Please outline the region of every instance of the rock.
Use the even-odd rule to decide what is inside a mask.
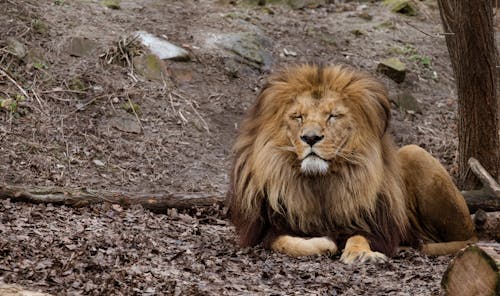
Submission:
[[[403,82],[405,80],[406,72],[406,67],[404,63],[402,62],[397,58],[389,58],[380,62],[377,68],[377,71],[387,76],[396,82],[399,83]]]
[[[240,33],[216,34],[210,37],[206,41],[209,45],[213,44],[224,49],[232,52],[244,59],[251,66],[264,70],[269,69],[272,63],[272,56],[269,50],[272,44],[271,40],[259,32],[242,32]]]
[[[157,37],[149,33],[142,31],[138,31],[137,35],[142,44],[150,50],[150,51],[161,59],[168,59],[180,61],[190,61],[190,56],[188,51],[165,40]]]
[[[137,72],[148,80],[163,81],[167,74],[166,67],[163,61],[154,54],[144,54],[139,56],[134,57],[132,61],[134,68]]]
[[[223,59],[224,69],[228,77],[233,78],[244,77],[248,75],[251,75],[252,69],[247,65],[240,62],[234,58],[232,57],[228,57]]]
[[[16,39],[11,38],[11,39],[8,40],[8,45],[7,50],[13,54],[15,56],[20,59],[23,59],[27,54],[27,50],[23,43],[22,43]]]
[[[94,41],[90,39],[83,37],[70,37],[67,42],[66,45],[65,50],[68,54],[72,56],[79,57],[89,56],[97,48],[98,44]]]
[[[106,7],[112,9],[120,9],[120,1],[118,0],[105,0],[101,3]]]
[[[116,117],[111,119],[109,123],[110,126],[115,128],[120,131],[130,133],[140,134],[142,132],[142,128],[141,126],[135,117],[134,118],[121,116],[120,117]]]
[[[100,167],[104,167],[105,165],[102,161],[98,159],[94,159],[93,162],[96,166]]]
[[[390,8],[391,11],[394,12],[404,14],[409,16],[413,16],[417,15],[417,9],[413,3],[409,0],[383,0],[383,4]]]
[[[405,111],[413,111],[417,113],[421,113],[421,105],[414,96],[410,93],[406,91],[403,91],[397,95],[390,98],[390,100],[396,104],[397,106]]]

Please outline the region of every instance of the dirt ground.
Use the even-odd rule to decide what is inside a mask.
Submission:
[[[372,73],[386,84],[392,97],[407,92],[416,98],[419,106],[409,111],[394,105],[391,131],[399,145],[414,143],[426,148],[443,163],[453,176],[456,171],[456,95],[452,73],[435,1],[415,2],[420,14],[411,17],[391,12],[379,2],[334,1],[318,7],[299,9],[276,5],[250,6],[234,1],[188,0],[184,1],[122,0],[119,9],[108,9],[98,0],[0,0],[0,90],[1,108],[0,115],[0,178],[4,183],[31,186],[58,186],[141,192],[206,192],[223,196],[227,188],[231,146],[240,120],[270,72],[284,65],[303,62],[342,63]],[[234,246],[234,232],[217,208],[182,213],[172,210],[166,215],[153,214],[139,207],[127,209],[106,205],[78,209],[1,201],[0,206],[0,281],[59,295],[382,295],[438,295],[441,276],[450,257],[430,258],[411,251],[403,252],[385,265],[345,266],[335,258],[321,257],[293,259],[258,248],[240,250]],[[187,49],[192,57],[188,62],[165,61],[166,75],[161,81],[145,79],[133,73],[127,63],[106,63],[106,56],[117,50],[117,43],[137,31],[147,31]],[[216,34],[250,31],[257,30],[269,40],[270,67],[260,67],[243,61],[228,51],[208,45],[207,39]],[[380,60],[396,56],[406,63],[408,70],[406,80],[399,84],[375,71]],[[75,37],[86,37],[96,46],[92,54],[73,56],[68,53],[68,43]],[[22,58],[11,46],[17,40],[26,53]],[[134,105],[132,112],[123,106]]]

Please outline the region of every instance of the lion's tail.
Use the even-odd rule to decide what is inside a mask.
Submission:
[[[468,240],[462,241],[443,242],[437,243],[428,243],[423,245],[421,249],[422,252],[427,255],[436,255],[434,256],[454,254],[471,244],[475,243],[479,240],[475,237]]]

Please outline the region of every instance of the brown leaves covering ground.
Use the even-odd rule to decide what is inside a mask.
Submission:
[[[154,214],[139,207],[124,209],[118,206],[100,205],[87,208],[73,208],[17,203],[0,201],[0,280],[59,295],[289,295],[437,295],[439,291],[439,281],[450,257],[430,258],[409,251],[403,252],[386,264],[351,266],[340,263],[337,256],[332,258],[323,256],[295,259],[259,248],[241,249],[235,247],[233,231],[224,220],[219,219],[216,211],[185,214],[172,210],[166,215]]]

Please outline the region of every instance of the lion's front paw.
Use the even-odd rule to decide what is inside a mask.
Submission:
[[[382,253],[369,250],[344,250],[341,256],[340,260],[344,263],[348,264],[359,263],[382,263],[388,261],[388,257]]]
[[[387,256],[379,252],[371,251],[368,240],[364,237],[360,235],[356,235],[349,238],[346,243],[344,250],[341,256],[341,261],[346,264],[361,263],[370,262],[375,263],[388,261]]]
[[[327,237],[317,237],[308,239],[286,235],[279,236],[272,244],[271,248],[278,251],[288,254],[295,257],[316,255],[323,254],[327,254],[332,255],[337,252],[337,246],[332,240]]]
[[[315,237],[317,238],[312,238],[307,240],[309,243],[313,245],[316,249],[318,254],[322,254],[333,255],[337,252],[337,247],[335,243],[330,239],[327,237]]]

